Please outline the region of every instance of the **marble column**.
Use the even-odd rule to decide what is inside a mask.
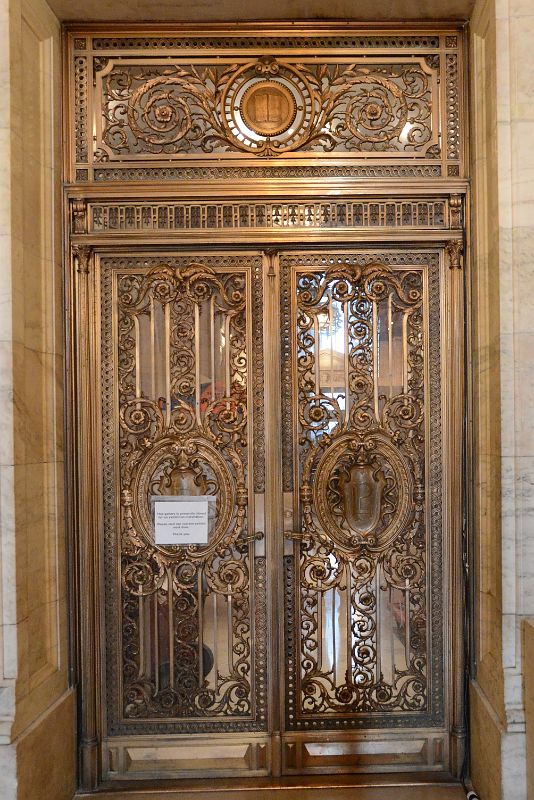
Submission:
[[[67,601],[63,487],[63,363],[61,222],[61,141],[60,118],[61,90],[61,46],[59,22],[43,0],[0,0],[0,509],[0,797],[4,800],[69,800],[74,792],[75,735],[74,700],[68,677]]]
[[[485,800],[523,800],[526,796],[525,714],[523,693],[524,661],[522,650],[522,624],[534,611],[534,307],[534,4],[529,0],[478,0],[471,23],[474,216],[473,300],[474,312],[474,423],[476,448],[477,634],[477,669],[471,692],[473,782]]]

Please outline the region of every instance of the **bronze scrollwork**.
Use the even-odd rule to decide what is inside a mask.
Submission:
[[[423,278],[420,269],[401,269],[376,261],[361,263],[334,257],[323,266],[295,268],[294,310],[297,385],[294,396],[298,426],[293,453],[299,464],[301,529],[290,535],[295,544],[295,604],[301,613],[294,620],[299,659],[295,658],[293,727],[311,724],[306,720],[346,717],[359,713],[425,711],[428,706],[426,623],[426,540],[424,502],[425,439]],[[384,640],[384,626],[392,630]]]
[[[247,535],[248,473],[248,411],[247,279],[244,271],[221,271],[203,263],[191,263],[176,268],[162,262],[141,274],[125,272],[117,280],[117,333],[120,479],[121,483],[122,543],[123,642],[124,716],[130,718],[194,717],[215,719],[229,716],[251,718],[253,698],[251,668],[250,547],[255,539]],[[181,546],[155,544],[150,499],[161,495],[215,496],[216,518],[207,544]],[[224,377],[203,384],[200,375],[199,324],[209,314],[207,332],[219,330],[219,345],[225,352]],[[217,629],[225,622],[228,644],[225,665],[217,661]],[[167,356],[158,360],[157,339]],[[142,360],[148,349],[153,348],[147,367]],[[211,629],[204,620],[209,605]],[[158,363],[165,365],[157,376]]]
[[[146,65],[119,63],[104,70],[102,108],[104,123],[102,146],[110,157],[141,154],[213,153],[223,151],[239,151],[259,156],[270,156],[302,150],[423,154],[437,143],[432,110],[433,77],[437,72],[425,62],[370,64],[366,62],[349,64],[326,63],[311,65],[280,60],[266,55],[253,62],[233,64],[229,66],[184,64]]]

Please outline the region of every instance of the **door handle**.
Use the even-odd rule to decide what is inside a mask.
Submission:
[[[284,534],[284,538],[289,540],[300,541],[304,538],[305,534],[301,532],[293,531],[285,531]]]
[[[262,531],[258,531],[242,538],[242,540],[247,542],[254,541],[260,541],[264,539],[264,532]]]

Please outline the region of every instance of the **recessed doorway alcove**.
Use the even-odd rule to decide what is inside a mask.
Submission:
[[[524,260],[528,251],[528,203],[520,173],[528,174],[529,79],[527,39],[533,16],[520,0],[495,9],[491,3],[360,3],[356,21],[352,3],[233,4],[69,3],[27,0],[12,5],[8,34],[11,135],[6,188],[14,210],[9,231],[12,284],[7,285],[19,371],[7,396],[46,398],[14,409],[15,457],[5,451],[3,517],[13,508],[18,559],[2,561],[17,588],[16,613],[7,603],[5,660],[5,779],[10,798],[66,798],[78,786],[188,787],[201,780],[259,788],[290,782],[355,785],[459,780],[469,740],[471,777],[484,798],[506,797],[512,783],[527,791],[522,622],[531,614],[528,527],[523,524],[529,505],[511,486],[529,486],[530,432],[523,396],[529,380],[513,384],[513,364],[527,373],[529,325]],[[154,516],[161,497],[217,507],[204,539],[187,547],[162,541]],[[466,673],[470,678],[470,730],[464,691]],[[61,422],[67,408],[64,476]],[[47,496],[47,513],[39,514],[37,496]]]

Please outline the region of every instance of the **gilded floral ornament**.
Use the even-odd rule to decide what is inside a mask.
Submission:
[[[104,123],[101,143],[110,158],[147,154],[212,153],[233,151],[269,157],[297,151],[402,152],[424,155],[438,141],[432,111],[436,72],[420,59],[404,63],[292,63],[264,55],[256,61],[225,66],[161,65],[122,63],[107,68],[102,78]]]

